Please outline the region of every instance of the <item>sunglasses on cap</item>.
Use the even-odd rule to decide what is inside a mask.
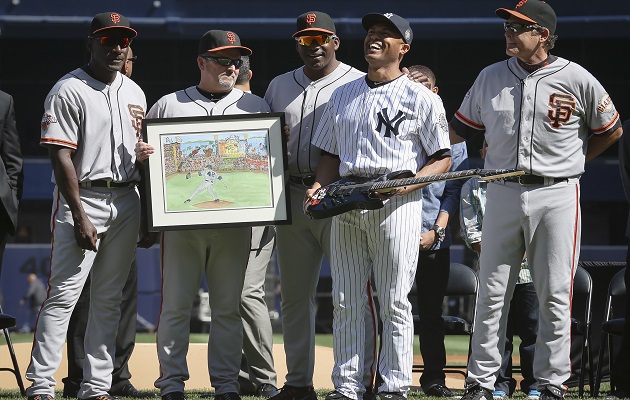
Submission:
[[[333,39],[337,38],[336,35],[319,35],[315,36],[299,36],[294,38],[300,45],[305,46],[309,46],[315,41],[319,46],[329,43]]]
[[[243,63],[242,59],[233,59],[226,57],[216,57],[205,55],[200,57],[209,60],[211,60],[222,66],[228,67],[232,65],[234,65],[237,69],[241,67]]]
[[[120,46],[121,48],[125,48],[129,46],[132,42],[132,38],[124,37],[115,37],[107,36],[95,37],[91,36],[90,38],[98,41],[101,45],[105,46],[112,47]]]
[[[134,63],[137,61],[138,57],[139,56],[132,56],[134,57],[130,57],[126,59],[126,61]]]
[[[541,29],[543,28],[539,25],[535,24],[527,25],[519,23],[514,23],[504,22],[504,29],[506,32],[509,30],[515,33],[523,32],[524,31]]]

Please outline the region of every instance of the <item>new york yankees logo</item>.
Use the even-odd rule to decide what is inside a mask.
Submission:
[[[391,120],[387,112],[388,108],[384,108],[377,114],[378,118],[378,124],[376,130],[380,132],[384,125],[385,129],[384,137],[391,137],[392,132],[396,137],[399,133],[398,128],[405,119],[404,115],[402,111],[398,111],[394,118]]]
[[[549,98],[549,104],[548,117],[553,128],[559,128],[568,121],[573,112],[576,108],[576,102],[572,95],[563,93],[552,93]]]
[[[132,104],[128,104],[128,108],[129,112],[132,117],[132,125],[136,132],[136,138],[139,139],[141,138],[142,124],[142,120],[145,114],[143,108],[139,105]]]
[[[234,33],[230,31],[228,31],[227,34],[227,38],[230,43],[234,44],[236,41],[236,37]]]
[[[115,13],[111,13],[110,16],[111,21],[115,24],[117,24],[119,23],[121,19],[119,14]]]

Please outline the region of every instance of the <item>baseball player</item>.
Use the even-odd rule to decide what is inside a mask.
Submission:
[[[408,21],[393,13],[364,15],[362,23],[367,32],[364,44],[364,53],[369,65],[367,76],[343,85],[332,94],[313,138],[313,144],[323,150],[313,187],[307,191],[307,200],[317,188],[343,177],[352,177],[357,180],[368,179],[399,170],[409,170],[418,176],[446,172],[451,163],[447,124],[442,103],[427,87],[411,82],[400,70],[400,61],[409,50],[413,35]],[[376,210],[355,210],[333,217],[331,236],[331,270],[333,279],[334,331],[334,366],[332,377],[335,390],[327,396],[328,400],[358,399],[365,390],[361,382],[365,340],[361,317],[366,307],[366,296],[363,289],[372,273],[378,297],[383,328],[378,366],[383,382],[378,389],[380,399],[404,399],[411,384],[411,371],[413,352],[413,322],[408,295],[414,278],[420,245],[422,194],[418,189],[421,184],[393,190],[380,198],[384,198],[384,208]]]
[[[204,176],[204,181],[193,193],[184,203],[190,203],[192,199],[205,190],[212,196],[215,202],[221,201],[212,189],[214,185],[215,180],[221,180],[223,179],[221,175],[219,175],[213,170],[211,165],[207,165],[205,170],[202,175]]]
[[[488,184],[480,260],[480,288],[464,400],[490,399],[503,353],[508,312],[523,255],[526,251],[540,307],[539,323],[533,370],[541,400],[562,399],[566,390],[564,383],[570,376],[570,321],[572,280],[579,257],[581,226],[579,198],[579,181],[585,162],[597,156],[622,135],[619,116],[611,99],[602,86],[590,73],[577,64],[550,54],[555,42],[556,15],[549,4],[539,0],[519,1],[514,9],[499,8],[495,13],[504,20],[507,60],[493,64],[483,70],[465,97],[451,124],[451,141],[455,143],[483,131],[488,145],[485,168],[517,168],[525,171],[526,175]]]
[[[70,316],[88,276],[92,280],[91,300],[84,344],[86,356],[83,368],[83,380],[78,395],[80,399],[114,400],[107,392],[111,386],[116,334],[120,315],[121,292],[129,274],[139,230],[140,202],[136,185],[141,176],[135,164],[134,147],[139,137],[146,106],[145,94],[134,82],[121,73],[129,44],[137,33],[130,26],[127,18],[115,12],[99,13],[93,18],[87,44],[91,56],[88,64],[67,74],[58,81],[46,98],[41,126],[41,144],[47,146],[53,167],[55,187],[53,196],[51,265],[48,294],[39,314],[30,363],[25,376],[33,383],[27,390],[28,399],[52,400],[56,382],[53,375],[59,365]]]
[[[190,330],[189,325],[193,301],[205,272],[212,316],[208,347],[208,365],[211,383],[215,390],[215,400],[240,400],[238,380],[242,346],[243,330],[239,309],[248,259],[250,254],[251,228],[247,227],[234,228],[170,231],[164,232],[162,238],[162,305],[157,334],[158,357],[160,364],[160,376],[154,384],[160,389],[162,400],[184,400],[184,383],[189,377],[186,360]],[[240,39],[235,32],[212,29],[203,35],[199,42],[197,62],[201,75],[199,84],[162,97],[150,110],[147,116],[153,118],[223,115],[269,112],[269,107],[260,97],[233,88],[241,63],[241,56],[252,54],[251,50],[241,45]],[[153,150],[147,143],[139,142],[135,152],[140,160],[147,158]]]
[[[334,22],[328,14],[318,11],[310,11],[298,16],[294,35],[297,51],[304,63],[302,67],[273,78],[264,96],[273,112],[285,112],[285,120],[290,132],[287,146],[292,220],[292,224],[277,226],[277,253],[281,282],[283,335],[287,369],[286,381],[282,391],[271,400],[316,400],[317,396],[313,388],[313,374],[315,362],[315,338],[316,292],[323,255],[330,261],[330,219],[310,220],[302,213],[302,201],[308,187],[312,186],[321,150],[311,145],[312,136],[322,116],[322,112],[332,93],[337,87],[361,77],[363,73],[336,59],[336,51],[340,45]],[[372,307],[366,310],[365,322],[366,340],[364,375],[362,381],[364,387],[371,391],[375,374],[376,328]]]

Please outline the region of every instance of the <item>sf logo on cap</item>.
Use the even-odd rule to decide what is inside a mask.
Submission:
[[[232,32],[227,32],[227,40],[232,44],[236,42],[236,37],[234,33]]]
[[[119,14],[113,13],[111,13],[110,16],[111,21],[115,24],[117,24],[119,23],[121,19]]]
[[[317,17],[316,14],[312,13],[310,13],[306,15],[306,22],[310,25],[311,25],[315,22]]]

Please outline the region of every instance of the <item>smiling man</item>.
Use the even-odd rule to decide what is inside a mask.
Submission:
[[[428,88],[410,81],[400,70],[400,64],[414,37],[408,22],[397,14],[365,14],[362,23],[367,32],[364,42],[364,54],[369,66],[367,75],[342,86],[335,90],[327,104],[313,138],[312,144],[322,149],[314,185],[307,192],[307,199],[318,188],[343,177],[350,177],[355,180],[372,179],[395,171],[408,170],[417,176],[431,175],[448,171],[451,162],[447,123],[442,102]],[[413,282],[420,245],[422,200],[421,184],[398,189],[381,196],[385,207],[375,210],[354,210],[332,217],[331,246],[331,272],[333,280],[333,302],[334,366],[332,377],[335,390],[327,396],[327,400],[359,399],[365,390],[362,384],[364,349],[363,313],[367,305],[364,290],[372,273],[379,298],[380,316],[383,326],[378,367],[382,381],[377,396],[382,400],[403,400],[411,385],[413,348],[413,320],[408,295]]]
[[[121,73],[130,43],[137,34],[123,15],[113,12],[97,14],[92,21],[87,43],[90,59],[88,64],[67,74],[58,81],[46,98],[41,126],[41,144],[47,147],[53,168],[55,185],[51,227],[53,234],[48,296],[41,309],[37,324],[31,360],[26,376],[32,383],[26,392],[30,400],[51,400],[54,396],[54,374],[59,365],[71,313],[90,274],[92,284],[89,317],[85,334],[85,359],[83,367],[83,381],[77,397],[82,399],[107,400],[115,398],[107,393],[111,386],[116,334],[120,316],[121,294],[133,261],[140,220],[140,204],[137,184],[141,177],[135,162],[134,147],[141,133],[141,123],[146,107],[145,95],[137,85]]]
[[[456,143],[480,133],[484,134],[488,146],[484,168],[517,168],[525,171],[526,175],[488,183],[482,245],[480,259],[480,287],[464,400],[491,400],[505,345],[507,318],[523,255],[526,252],[540,309],[533,372],[541,400],[559,400],[567,390],[564,384],[571,374],[570,350],[571,330],[571,289],[580,251],[581,224],[579,179],[584,171],[585,162],[599,155],[622,135],[619,115],[610,97],[598,80],[578,64],[550,54],[556,40],[556,14],[550,5],[541,0],[520,0],[513,9],[498,8],[496,15],[504,20],[506,54],[511,58],[485,67],[469,90],[451,123],[451,142]]]

